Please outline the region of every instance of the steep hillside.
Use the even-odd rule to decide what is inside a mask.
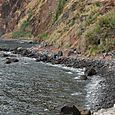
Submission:
[[[73,48],[77,48],[79,51],[84,52],[89,55],[94,55],[98,53],[115,49],[115,1],[113,0],[59,0],[7,0],[0,0],[0,10],[1,14],[0,23],[1,27],[0,30],[3,31],[1,34],[5,33],[4,37],[21,38],[19,37],[29,38],[40,39],[48,41],[51,44],[55,45],[56,47]]]

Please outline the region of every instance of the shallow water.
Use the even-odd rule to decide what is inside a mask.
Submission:
[[[75,105],[81,107],[90,108],[95,110],[96,105],[97,109],[101,107],[102,103],[99,101],[102,100],[106,95],[106,88],[105,84],[106,78],[99,76],[94,76],[85,81],[81,80],[79,80],[79,76],[83,74],[84,73],[84,69],[78,69],[74,68],[66,67],[62,65],[54,65],[47,63],[37,62],[36,63],[34,59],[32,59],[25,57],[21,57],[20,55],[16,55],[19,60],[19,62],[10,64],[9,65],[5,64],[5,58],[1,57],[0,58],[0,115],[54,115],[58,115],[61,107],[67,104],[71,105]],[[5,47],[10,46],[7,42],[1,42],[0,45],[4,46],[4,43],[5,43]],[[13,42],[10,42],[11,47],[13,43],[15,47],[17,43]],[[18,46],[21,46],[20,42]],[[27,45],[26,47],[31,47]]]

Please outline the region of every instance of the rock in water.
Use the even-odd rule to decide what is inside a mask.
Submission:
[[[85,70],[85,74],[88,76],[92,76],[97,74],[96,70],[93,68],[88,68]]]
[[[6,61],[5,64],[9,64],[13,62],[9,59],[9,60]]]
[[[81,113],[81,115],[91,115],[91,111],[89,110],[82,110]]]
[[[19,60],[15,58],[5,58],[7,59],[5,63],[5,64],[9,64],[14,62],[18,62]]]
[[[80,111],[76,108],[77,107],[73,105],[73,107],[65,106],[61,108],[61,113],[60,111],[61,115],[69,114],[74,115],[81,115]]]
[[[80,80],[87,80],[87,78],[88,80],[87,75],[81,75],[80,78]]]

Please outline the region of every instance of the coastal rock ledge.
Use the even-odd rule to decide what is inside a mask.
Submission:
[[[115,105],[114,103],[114,107],[107,109],[102,109],[97,112],[96,112],[92,115],[115,115]]]

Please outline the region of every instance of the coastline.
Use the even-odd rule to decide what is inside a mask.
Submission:
[[[103,77],[107,77],[105,78],[112,76],[112,77],[115,76],[115,61],[114,59],[108,60],[105,59],[93,58],[94,59],[90,58],[82,57],[74,55],[75,56],[71,55],[70,56],[60,55],[59,57],[59,53],[60,49],[58,50],[54,48],[56,50],[49,52],[51,51],[46,51],[48,50],[47,47],[38,47],[39,45],[38,46],[30,48],[25,48],[19,47],[12,49],[4,49],[0,48],[1,52],[3,49],[3,51],[7,50],[5,51],[11,51],[12,53],[21,55],[26,57],[35,58],[36,60],[36,62],[38,62],[42,61],[48,63],[46,62],[50,63],[49,62],[53,64],[61,64],[69,67],[80,68],[89,68],[93,67],[96,70],[97,74],[97,75],[101,75]],[[107,108],[108,108],[112,107],[115,102],[111,103],[107,104],[109,105],[103,105],[102,107],[103,109],[104,107],[106,112],[106,110],[110,111],[108,110],[110,109],[105,109]],[[94,115],[97,115],[97,112],[95,112]],[[101,113],[98,113],[98,115],[101,115]],[[106,115],[110,115],[108,114],[103,114]],[[62,49],[61,51],[63,52]],[[91,77],[93,77],[92,75]],[[111,81],[110,82],[111,84]],[[111,111],[111,108],[110,110]]]

